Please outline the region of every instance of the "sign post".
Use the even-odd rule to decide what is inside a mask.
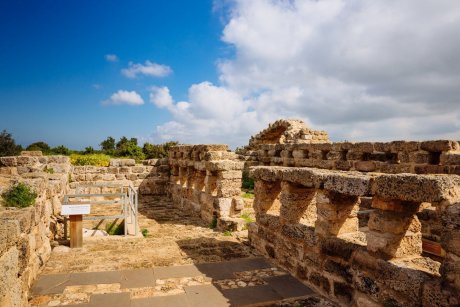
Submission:
[[[83,214],[89,214],[91,205],[87,204],[81,204],[77,205],[62,205],[61,215],[69,215],[70,221],[70,248],[81,248],[83,244],[83,229],[82,224],[83,218]]]

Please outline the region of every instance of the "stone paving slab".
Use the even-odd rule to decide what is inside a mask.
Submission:
[[[214,280],[218,280],[229,279],[235,278],[234,272],[248,271],[260,269],[271,268],[272,265],[262,258],[245,258],[225,262],[207,263],[197,264],[196,266],[200,272]]]
[[[122,279],[121,272],[117,271],[106,271],[104,272],[97,272],[75,273],[70,273],[70,279],[67,285],[81,285],[102,284],[107,284],[120,283]]]
[[[38,295],[55,294],[62,293],[67,285],[70,279],[70,274],[54,274],[50,275],[41,275],[37,281],[35,282],[30,291],[34,295]]]
[[[121,279],[121,289],[129,288],[133,288],[150,287],[155,286],[155,282],[154,271],[153,269],[135,269],[131,270],[125,270],[121,271],[122,278]]]
[[[188,304],[188,306],[194,307],[213,306],[230,306],[229,301],[224,296],[217,288],[212,285],[202,285],[198,286],[188,286],[184,287]]]
[[[230,302],[230,306],[242,306],[254,304],[267,303],[275,302],[284,299],[280,295],[269,286],[267,285],[261,285],[257,286],[247,287],[241,288],[221,290],[224,297]]]
[[[130,294],[128,293],[112,293],[108,294],[95,294],[90,297],[90,302],[89,306],[92,307],[127,307],[131,306]]]
[[[155,297],[151,297],[139,299],[135,299],[131,300],[131,307],[174,307],[191,306],[188,302],[185,294],[180,294],[176,295],[164,296]]]
[[[194,265],[186,265],[182,266],[159,267],[157,267],[153,268],[154,279],[180,278],[183,277],[193,277],[203,275],[203,273]]]
[[[267,284],[279,294],[283,299],[288,298],[298,298],[303,297],[314,294],[314,291],[313,291],[291,275],[283,275],[279,276],[276,276],[264,278],[263,279]]]

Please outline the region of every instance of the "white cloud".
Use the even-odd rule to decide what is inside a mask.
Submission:
[[[106,54],[105,57],[106,61],[111,62],[118,62],[119,60],[118,56],[114,54]]]
[[[460,138],[460,34],[460,8],[457,1],[416,0],[398,1],[333,0],[325,1],[301,0],[278,1],[264,0],[235,0],[222,35],[222,40],[235,48],[235,58],[221,59],[218,65],[220,83],[216,85],[204,82],[190,86],[187,102],[178,103],[169,108],[174,120],[157,128],[156,136],[166,135],[184,142],[198,143],[216,141],[239,145],[246,144],[249,136],[265,126],[270,121],[281,117],[302,118],[314,128],[327,130],[333,139],[364,140],[448,138]]]
[[[144,101],[142,97],[135,91],[132,91],[120,90],[115,93],[111,95],[110,99],[103,102],[103,104],[110,105],[120,105],[124,104],[131,105],[143,105]]]
[[[155,86],[151,88],[151,92],[149,96],[150,98],[150,102],[154,103],[157,107],[161,108],[165,108],[169,109],[173,108],[173,98],[171,97],[169,89],[166,87],[157,87]]]
[[[135,78],[139,75],[143,75],[157,77],[164,77],[169,75],[172,73],[172,69],[169,66],[155,63],[147,60],[144,64],[138,63],[134,63],[130,62],[128,68],[122,69],[121,73],[125,76],[129,78]]]

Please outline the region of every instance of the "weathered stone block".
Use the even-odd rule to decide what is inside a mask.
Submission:
[[[458,142],[454,141],[446,140],[435,140],[433,141],[426,141],[422,142],[420,148],[427,151],[432,152],[440,152],[445,151],[456,150],[460,149]]]
[[[412,233],[408,232],[403,235],[397,235],[389,233],[383,233],[371,230],[366,233],[367,243],[367,249],[372,252],[376,252],[384,258],[389,259],[393,258],[420,255],[422,251],[422,243],[421,239],[422,237],[421,233]]]
[[[354,163],[354,167],[357,171],[366,172],[372,172],[376,170],[377,168],[376,163],[373,161],[358,161]]]
[[[425,175],[403,174],[386,174],[375,177],[372,189],[373,193],[382,198],[388,200],[397,200],[417,202],[440,202],[445,200],[450,202],[454,202],[460,200],[460,176],[444,175]]]
[[[360,173],[352,172],[342,173],[336,172],[334,173],[330,173],[325,176],[324,185],[324,189],[331,191],[348,195],[359,196],[369,195],[371,189],[372,177],[361,174]]]

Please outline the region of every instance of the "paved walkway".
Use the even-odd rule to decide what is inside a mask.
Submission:
[[[42,274],[37,280],[30,291],[30,305],[35,306],[140,306],[245,306],[249,305],[266,306],[333,306],[289,274],[273,266],[254,252],[245,241],[245,232],[229,236],[212,230],[199,219],[185,215],[172,207],[168,200],[154,198],[143,200],[140,205],[140,227],[147,229],[151,235],[144,239],[128,239],[124,238],[96,240],[86,240],[82,249],[69,250],[63,246],[55,249]]]

